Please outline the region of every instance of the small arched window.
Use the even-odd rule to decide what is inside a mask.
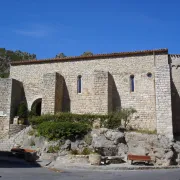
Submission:
[[[82,76],[80,74],[77,79],[77,93],[81,93],[82,91]]]
[[[134,84],[134,75],[131,75],[130,78],[130,91],[133,92],[134,92],[135,87]]]

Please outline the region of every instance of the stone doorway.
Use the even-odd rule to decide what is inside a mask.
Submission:
[[[41,109],[42,105],[42,98],[38,98],[40,99],[36,99],[33,103],[31,109],[31,110],[33,113],[34,114],[37,116],[40,116],[41,115],[41,111],[42,107]]]

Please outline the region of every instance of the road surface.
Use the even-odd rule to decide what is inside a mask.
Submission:
[[[37,166],[31,165],[26,164],[22,162],[16,163],[18,162],[14,162],[2,161],[1,159],[0,164],[0,180],[180,180],[180,169],[162,170],[151,170],[129,171],[90,171],[68,170],[61,170],[57,172],[55,171],[57,170],[50,170],[46,168],[42,168]]]

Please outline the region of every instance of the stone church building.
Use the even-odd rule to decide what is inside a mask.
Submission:
[[[122,108],[128,108],[132,107],[138,111],[133,118],[131,123],[134,128],[153,130],[157,130],[157,134],[164,134],[168,136],[180,133],[180,55],[172,55],[168,54],[168,49],[159,49],[157,50],[151,50],[128,52],[105,54],[100,54],[89,56],[68,57],[60,59],[50,59],[16,62],[11,63],[10,74],[10,78],[6,79],[0,79],[0,132],[8,132],[10,124],[12,124],[16,109],[20,102],[25,101],[30,111],[34,106],[38,114],[55,113],[69,111],[73,113],[82,113],[105,114],[109,112],[120,110]]]

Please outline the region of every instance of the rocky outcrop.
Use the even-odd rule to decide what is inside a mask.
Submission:
[[[54,160],[58,157],[60,159],[65,156],[69,156],[73,151],[78,153],[82,155],[85,149],[91,151],[95,150],[99,152],[103,156],[114,156],[120,162],[127,161],[127,154],[144,155],[150,155],[155,165],[163,165],[163,166],[180,164],[180,141],[174,141],[164,136],[156,135],[143,134],[134,132],[126,132],[124,133],[120,131],[116,130],[112,130],[104,128],[99,129],[93,129],[89,135],[83,139],[77,139],[73,141],[69,140],[63,141],[48,141],[43,137],[36,137],[35,135],[31,136],[27,133],[25,133],[21,141],[23,147],[27,147],[36,149],[39,157],[43,158],[43,157],[47,159],[47,157]],[[50,148],[52,152],[53,147],[57,151],[53,153],[50,153]]]
[[[92,136],[92,142],[91,146],[98,151],[101,155],[106,156],[116,156],[118,153],[119,147],[118,145],[122,143],[125,143],[125,138],[124,133],[120,132],[121,131],[110,130],[103,128],[101,129],[96,129],[92,130],[91,134]]]

